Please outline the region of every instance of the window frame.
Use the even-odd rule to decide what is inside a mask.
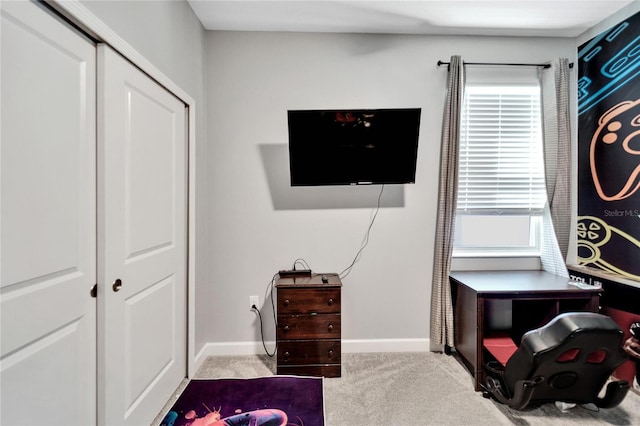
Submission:
[[[514,91],[517,93],[528,92],[527,97],[537,93],[536,101],[538,113],[536,133],[534,138],[538,145],[537,152],[529,155],[537,155],[538,166],[534,169],[538,177],[535,190],[537,204],[533,209],[530,202],[527,208],[512,208],[501,209],[499,205],[492,208],[469,208],[468,201],[464,204],[462,213],[459,203],[456,213],[453,247],[453,257],[539,257],[541,252],[543,215],[544,205],[546,201],[546,192],[544,178],[544,169],[542,131],[541,91],[538,81],[530,81],[528,82],[500,83],[475,83],[467,84],[461,119],[459,162],[458,202],[461,197],[460,185],[465,183],[460,182],[460,173],[468,173],[468,169],[462,167],[463,164],[469,164],[469,157],[462,149],[474,150],[466,148],[466,131],[465,124],[468,101],[467,94],[486,93],[489,97],[493,93],[497,99],[503,94]],[[497,245],[493,244],[468,246],[455,243],[461,239],[461,216],[501,216],[506,218],[512,216],[519,216],[525,215],[529,217],[528,243],[516,246],[512,245]],[[502,132],[502,126],[495,131]],[[462,196],[468,196],[468,190]],[[499,151],[500,147],[491,149]]]

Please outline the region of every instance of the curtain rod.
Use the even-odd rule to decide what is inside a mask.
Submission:
[[[464,62],[465,65],[469,65],[492,66],[524,66],[539,67],[548,68],[552,65],[548,64],[538,64],[516,63],[493,63],[471,62]],[[445,62],[440,59],[437,63],[438,66],[446,65],[449,66],[451,62]],[[569,68],[573,68],[573,63],[569,63]]]

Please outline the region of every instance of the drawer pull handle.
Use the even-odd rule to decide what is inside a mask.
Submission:
[[[283,328],[285,332],[288,332],[289,330],[289,326],[287,325],[286,324]]]
[[[331,324],[328,325],[328,330],[329,332],[333,331],[334,326]]]
[[[289,299],[285,299],[284,302],[284,306],[288,306],[290,303]]]
[[[333,356],[333,351],[331,348],[328,352],[329,359],[330,358],[334,357]]]
[[[329,306],[333,305],[334,301],[333,298],[331,298],[328,300],[328,304]]]
[[[290,356],[289,352],[285,352],[284,354],[284,358],[288,358]]]

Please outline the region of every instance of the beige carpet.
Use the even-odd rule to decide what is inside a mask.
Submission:
[[[342,354],[342,378],[325,378],[325,418],[328,426],[419,425],[595,425],[603,424],[622,425],[640,425],[640,396],[630,391],[621,405],[615,408],[593,412],[579,406],[564,414],[553,404],[544,404],[538,408],[516,411],[494,401],[483,398],[480,392],[474,392],[470,374],[453,357],[429,352],[413,353],[386,353]],[[272,375],[275,370],[274,360],[264,356],[249,356],[245,357],[211,357],[206,360],[196,374],[196,378],[242,378]],[[154,425],[158,425],[185,385],[186,381],[155,420]]]

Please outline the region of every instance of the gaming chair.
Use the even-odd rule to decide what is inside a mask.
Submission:
[[[599,397],[600,392],[614,370],[628,358],[622,347],[623,332],[611,318],[601,314],[582,312],[559,314],[545,326],[529,331],[523,335],[520,345],[506,363],[505,367],[494,361],[487,364],[488,373],[486,378],[484,396],[492,398],[519,411],[533,401],[546,402],[557,401],[580,404],[592,403],[601,408],[609,408],[617,406],[625,397],[629,388],[629,383],[623,380],[610,382],[603,397]]]

